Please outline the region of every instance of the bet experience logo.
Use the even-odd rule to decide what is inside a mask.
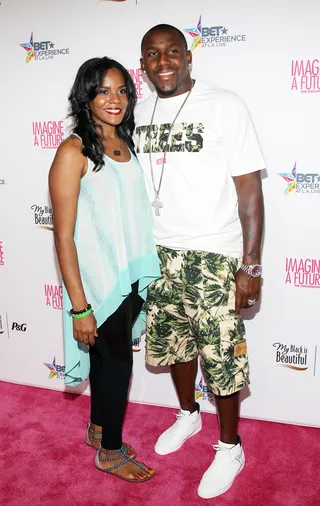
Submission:
[[[296,161],[293,168],[292,173],[279,173],[278,175],[282,177],[287,183],[287,186],[284,195],[294,192],[302,194],[320,193],[320,173],[307,173],[297,172]]]
[[[38,42],[34,42],[33,32],[31,32],[30,41],[27,43],[23,43],[19,45],[28,52],[26,58],[25,63],[29,63],[32,59],[37,60],[47,60],[54,59],[55,56],[62,55],[66,55],[70,53],[69,48],[62,48],[56,49],[56,44],[49,40],[46,40]]]
[[[246,34],[228,34],[229,29],[222,25],[217,26],[202,26],[201,14],[196,28],[192,28],[184,29],[184,31],[190,35],[194,39],[191,48],[192,51],[200,47],[209,48],[226,47],[228,43],[239,42],[246,42]]]
[[[199,381],[200,382],[195,385],[195,399],[196,401],[203,400],[213,400],[214,396],[213,393],[209,392],[207,385],[205,385],[202,376]]]
[[[61,379],[65,379],[65,366],[63,365],[58,365],[56,362],[55,356],[52,361],[52,363],[44,363],[44,364],[49,370],[49,379],[53,379],[56,378]]]
[[[65,365],[57,364],[55,356],[51,362],[42,364],[49,369],[49,373],[48,377],[51,381],[51,379],[59,379],[64,381],[66,385],[70,384],[74,384],[76,382],[80,383],[84,380],[80,377],[76,377],[72,375],[74,369],[80,366],[80,361],[71,369],[67,372]]]

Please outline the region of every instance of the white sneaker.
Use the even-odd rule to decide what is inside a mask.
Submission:
[[[235,479],[244,467],[245,459],[243,450],[240,438],[238,444],[233,446],[219,441],[217,445],[213,445],[213,447],[217,452],[212,463],[204,474],[200,482],[198,489],[198,495],[203,499],[216,497],[227,491],[232,485]]]
[[[155,452],[160,455],[165,455],[174,452],[180,448],[188,438],[198,433],[202,428],[202,421],[200,412],[196,411],[192,413],[186,410],[181,409],[178,415],[176,413],[177,421],[159,437],[155,446]]]

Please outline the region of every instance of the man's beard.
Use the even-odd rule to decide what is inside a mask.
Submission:
[[[178,90],[179,86],[176,86],[170,89],[166,90],[164,90],[160,88],[155,85],[154,85],[156,90],[158,94],[159,96],[159,94],[166,97],[170,97],[171,96]]]

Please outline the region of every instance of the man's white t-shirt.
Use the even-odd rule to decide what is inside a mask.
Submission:
[[[169,142],[159,198],[163,205],[160,211],[160,216],[156,216],[152,207],[154,233],[156,244],[173,249],[206,251],[238,258],[242,256],[243,248],[242,230],[238,212],[237,196],[233,176],[238,176],[265,169],[265,163],[250,114],[244,102],[235,94],[207,83],[196,81],[192,91],[177,119],[168,140],[170,126],[187,94],[163,99],[159,98],[150,135],[150,123],[156,99],[155,93],[137,105],[135,112],[136,129],[135,134],[136,153],[143,169],[150,202],[154,201],[155,195],[150,168],[149,150],[151,142],[151,155],[156,189],[158,188],[162,166],[164,148]]]

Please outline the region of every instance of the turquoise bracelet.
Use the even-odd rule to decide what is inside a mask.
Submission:
[[[90,314],[94,312],[93,311],[91,307],[90,309],[89,309],[83,313],[79,314],[73,314],[71,313],[72,318],[80,319],[81,318],[85,317]]]

